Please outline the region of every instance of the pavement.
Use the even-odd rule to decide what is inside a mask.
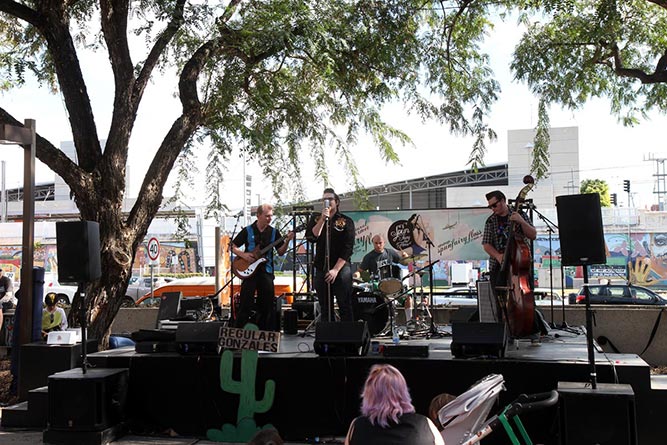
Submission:
[[[164,445],[220,445],[220,442],[214,442],[198,438],[184,437],[144,436],[126,435],[111,443],[111,445],[153,445],[157,444]],[[43,445],[43,432],[38,430],[14,429],[4,428],[0,430],[0,444],[5,445]],[[344,444],[344,438],[324,438],[319,442],[311,442],[314,443]],[[303,442],[285,442],[286,445],[310,445]],[[234,445],[230,443],[223,443],[229,445]]]

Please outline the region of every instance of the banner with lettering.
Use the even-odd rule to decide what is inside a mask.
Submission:
[[[481,245],[485,221],[490,214],[489,210],[484,208],[407,211],[361,211],[345,212],[355,223],[356,237],[352,262],[360,262],[365,254],[373,249],[372,237],[379,233],[385,238],[387,247],[424,258],[428,257],[428,241],[432,241],[431,252],[431,260],[456,261],[484,260],[488,258]]]

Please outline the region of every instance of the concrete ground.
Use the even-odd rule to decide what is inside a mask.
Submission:
[[[176,437],[172,438],[168,437],[156,437],[127,435],[122,437],[115,441],[111,442],[111,445],[152,445],[156,444],[165,445],[215,445],[220,443],[196,438]],[[43,445],[42,431],[17,429],[0,429],[0,444],[5,445]],[[343,444],[345,438],[327,438],[317,443]],[[285,444],[294,445],[308,445],[302,442],[285,442]]]

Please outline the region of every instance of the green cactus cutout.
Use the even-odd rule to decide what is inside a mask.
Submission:
[[[254,419],[254,413],[266,413],[272,406],[275,393],[275,381],[270,379],[265,382],[264,395],[261,400],[255,400],[256,389],[256,376],[258,356],[258,351],[245,350],[241,351],[241,371],[239,380],[234,380],[232,376],[234,361],[234,353],[226,349],[221,356],[220,367],[220,380],[221,388],[226,392],[240,394],[237,416],[237,425],[224,424],[221,429],[208,429],[207,438],[212,441],[221,442],[235,442],[246,443],[259,429],[274,428],[269,424],[258,428]],[[244,326],[244,330],[259,330],[256,325],[249,323]]]

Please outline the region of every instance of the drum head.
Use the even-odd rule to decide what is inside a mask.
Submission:
[[[354,319],[360,321],[366,321],[369,332],[371,336],[376,336],[386,329],[389,323],[389,310],[391,310],[391,305],[386,303],[388,301],[383,295],[376,293],[362,292],[353,294],[352,301]]]
[[[389,278],[387,279],[381,280],[378,287],[381,292],[385,295],[391,295],[402,291],[402,283],[400,279]]]

